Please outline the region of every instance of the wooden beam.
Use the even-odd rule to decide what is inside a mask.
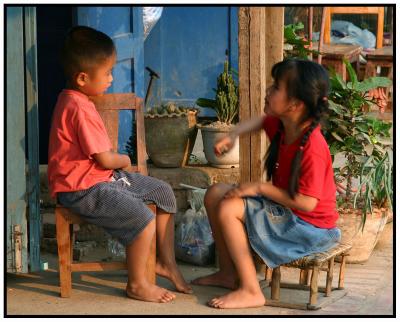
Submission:
[[[271,70],[273,65],[283,59],[283,43],[284,7],[241,7],[238,12],[239,18],[239,106],[240,109],[239,114],[240,122],[263,114],[265,94],[267,86],[272,84]],[[264,131],[243,136],[239,140],[240,148],[240,182],[259,181],[264,179],[264,159],[267,148],[267,141]]]
[[[250,67],[250,58],[249,60],[250,52],[250,7],[240,7],[238,13],[238,22],[239,26],[238,31],[239,63],[239,118],[240,122],[250,119],[250,77],[249,73]],[[250,182],[250,154],[251,150],[250,141],[250,135],[243,135],[239,138],[240,156],[240,182]]]
[[[266,73],[265,69],[266,59],[266,8],[258,7],[250,7],[250,68],[249,72],[250,76],[250,115],[252,119],[263,114],[266,89]],[[264,132],[251,133],[250,144],[251,148],[250,155],[250,181],[255,182],[262,180],[263,168],[263,160],[265,153],[266,141]]]

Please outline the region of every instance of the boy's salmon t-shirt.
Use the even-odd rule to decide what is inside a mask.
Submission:
[[[322,134],[319,126],[317,126],[310,135],[308,141],[305,146],[301,163],[301,173],[299,179],[299,185],[298,192],[304,195],[310,196],[318,199],[318,203],[313,211],[308,212],[292,209],[295,214],[306,222],[310,223],[319,228],[332,228],[336,227],[336,222],[338,218],[338,214],[336,210],[336,186],[334,180],[334,176],[329,148]],[[275,186],[287,190],[289,182],[292,161],[300,145],[301,137],[291,144],[284,144],[284,132],[282,132],[277,163],[272,179]],[[279,129],[279,118],[266,115],[263,126],[271,141]]]
[[[93,154],[109,151],[113,148],[102,120],[94,105],[87,96],[80,92],[74,90],[64,89],[59,96],[53,114],[49,140],[48,161],[48,177],[51,196],[55,198],[57,192],[64,192],[77,191],[87,189],[100,182],[110,181],[113,173],[112,170],[102,168],[93,158]]]

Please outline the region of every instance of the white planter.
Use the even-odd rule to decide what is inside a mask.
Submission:
[[[211,166],[219,168],[232,168],[239,167],[239,139],[237,138],[232,149],[228,152],[220,156],[216,156],[214,152],[214,146],[217,141],[221,138],[225,136],[231,130],[233,126],[229,127],[226,126],[221,128],[213,126],[207,125],[198,125],[198,128],[201,129],[203,143],[204,153],[207,160]]]

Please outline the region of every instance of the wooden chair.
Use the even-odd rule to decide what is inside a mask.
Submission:
[[[363,7],[327,7],[324,34],[324,42],[328,44],[330,43],[331,21],[331,15],[334,14],[375,14],[378,16],[377,23],[376,46],[376,48],[381,48],[383,45],[383,36],[384,14],[384,7],[370,7],[367,6]]]
[[[70,297],[72,288],[71,273],[81,271],[93,271],[116,270],[126,269],[126,262],[73,262],[73,255],[74,232],[79,224],[85,223],[78,214],[74,213],[68,209],[57,204],[55,209],[56,229],[56,236],[58,249],[59,265],[59,274],[61,293],[61,297]],[[117,152],[118,140],[119,110],[134,110],[136,115],[137,163],[137,165],[132,167],[130,171],[147,175],[147,171],[145,155],[144,120],[142,108],[142,100],[131,93],[105,94],[101,96],[90,98],[94,103],[104,123],[113,146],[113,150]],[[152,242],[150,254],[147,264],[147,278],[153,283],[155,283],[156,243],[155,235]],[[157,207],[153,204],[148,204],[148,207],[155,213]]]
[[[299,284],[289,283],[281,283],[281,275],[280,266],[273,269],[266,267],[265,276],[265,280],[260,283],[263,289],[270,286],[271,298],[266,300],[265,305],[290,308],[294,309],[313,310],[319,309],[342,297],[346,294],[344,287],[345,257],[348,252],[351,248],[351,244],[340,244],[327,251],[309,255],[287,264],[281,265],[282,266],[300,269]],[[291,301],[296,297],[291,292],[290,296],[286,296],[286,301],[280,300],[280,292],[281,288],[309,291],[308,301],[302,303]],[[334,272],[334,261],[337,256],[341,259],[338,283],[338,288],[332,288],[332,284]],[[318,287],[319,271],[327,271],[325,287]],[[326,293],[324,299],[318,298],[318,292]],[[335,294],[331,297],[333,290]],[[311,275],[311,284],[309,281]]]

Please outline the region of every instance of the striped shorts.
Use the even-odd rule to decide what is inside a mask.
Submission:
[[[154,213],[146,206],[146,202],[154,202],[156,206],[169,213],[176,213],[176,200],[172,188],[168,183],[152,177],[142,175],[138,173],[130,173],[120,170],[115,170],[113,176],[113,181],[109,182],[101,182],[85,190],[70,192],[61,192],[57,193],[58,202],[65,207],[70,209],[78,214],[87,222],[101,227],[108,233],[120,241],[125,246],[129,245],[154,218]]]

